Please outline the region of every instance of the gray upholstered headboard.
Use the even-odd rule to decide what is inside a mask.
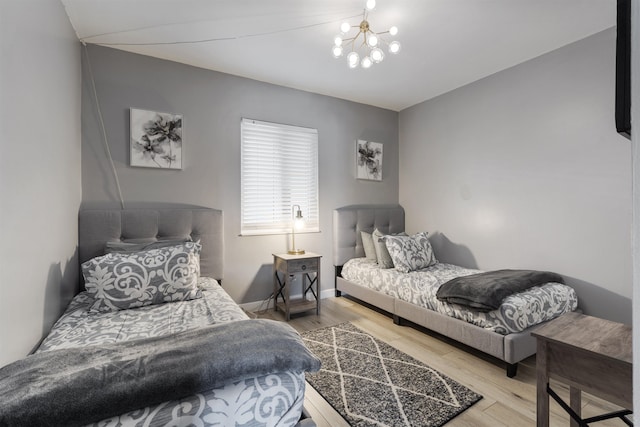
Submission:
[[[352,258],[364,256],[364,250],[360,231],[372,232],[377,228],[385,234],[397,233],[405,230],[405,220],[404,209],[398,205],[354,205],[338,208],[333,211],[333,264],[340,267],[347,261]]]
[[[103,255],[106,242],[111,241],[134,242],[139,243],[167,239],[191,237],[195,241],[199,239],[202,245],[202,249],[200,257],[201,275],[221,280],[223,276],[224,247],[223,242],[223,214],[221,210],[206,208],[160,208],[156,209],[127,209],[123,210],[111,209],[81,210],[79,214],[79,245],[78,252],[80,264],[94,257]]]

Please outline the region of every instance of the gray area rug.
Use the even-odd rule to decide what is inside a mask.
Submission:
[[[301,334],[307,347],[322,360],[322,369],[314,374],[306,374],[307,381],[353,426],[441,426],[480,400],[482,396],[406,354],[364,332],[349,322],[308,332]]]

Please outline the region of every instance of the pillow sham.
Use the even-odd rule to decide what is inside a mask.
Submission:
[[[428,267],[437,263],[432,247],[429,241],[427,232],[422,232],[411,236],[385,236],[381,239],[384,241],[396,270],[406,273]]]
[[[87,292],[94,300],[89,311],[98,312],[115,311],[168,302],[189,300],[203,297],[197,285],[200,273],[199,256],[202,246],[196,242],[187,242],[183,244],[133,253],[110,253],[85,262],[81,266]]]
[[[171,246],[175,246],[192,241],[190,235],[189,237],[174,239],[160,240],[149,242],[139,243],[125,242],[121,241],[107,242],[105,245],[105,254],[114,253],[130,253],[162,248]]]
[[[385,244],[382,240],[382,237],[387,236],[376,228],[372,234],[373,241],[378,265],[382,268],[387,269],[394,267],[393,261]],[[395,236],[406,236],[406,233],[402,232],[393,235]]]
[[[377,261],[377,258],[373,239],[372,234],[367,232],[361,231],[361,236],[366,259],[370,260]]]

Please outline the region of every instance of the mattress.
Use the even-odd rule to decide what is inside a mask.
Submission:
[[[153,426],[157,425],[186,426],[196,425],[245,426],[294,426],[301,416],[304,397],[305,381],[303,372],[285,372],[242,380],[226,386],[172,401],[144,408],[89,425],[94,426]],[[54,326],[51,332],[38,348],[37,352],[66,348],[118,342],[166,335],[207,325],[249,318],[215,280],[207,277],[200,277],[198,284],[203,294],[202,298],[105,313],[88,313],[93,299],[84,292],[74,297],[67,309]]]
[[[564,313],[576,310],[578,301],[576,293],[571,287],[558,283],[549,283],[531,288],[526,291],[507,296],[498,309],[487,312],[482,312],[468,307],[439,301],[436,297],[436,292],[441,285],[454,278],[483,272],[445,263],[438,263],[427,268],[409,273],[401,273],[394,269],[384,269],[379,267],[376,262],[365,258],[354,258],[344,264],[341,275],[346,280],[421,307],[468,322],[484,329],[504,335],[519,332],[537,324],[554,318]]]

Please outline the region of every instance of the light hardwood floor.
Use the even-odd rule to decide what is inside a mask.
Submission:
[[[529,358],[519,365],[517,377],[511,379],[506,376],[504,363],[420,327],[394,325],[389,316],[345,297],[322,299],[321,316],[316,316],[314,311],[291,318],[290,324],[300,332],[338,324],[349,321],[373,336],[393,346],[477,392],[483,395],[483,399],[448,423],[447,427],[505,427],[535,426],[536,399],[535,357]],[[312,387],[307,384],[305,408],[319,427],[330,427],[349,426],[342,418]],[[583,398],[583,416],[587,417],[618,409],[604,401],[585,394]],[[569,416],[552,400],[550,421],[552,426],[569,426]],[[553,380],[552,388],[568,402],[568,388]],[[261,317],[284,320],[282,313],[270,310],[257,314]],[[597,423],[597,427],[612,427],[625,425],[620,419]]]

